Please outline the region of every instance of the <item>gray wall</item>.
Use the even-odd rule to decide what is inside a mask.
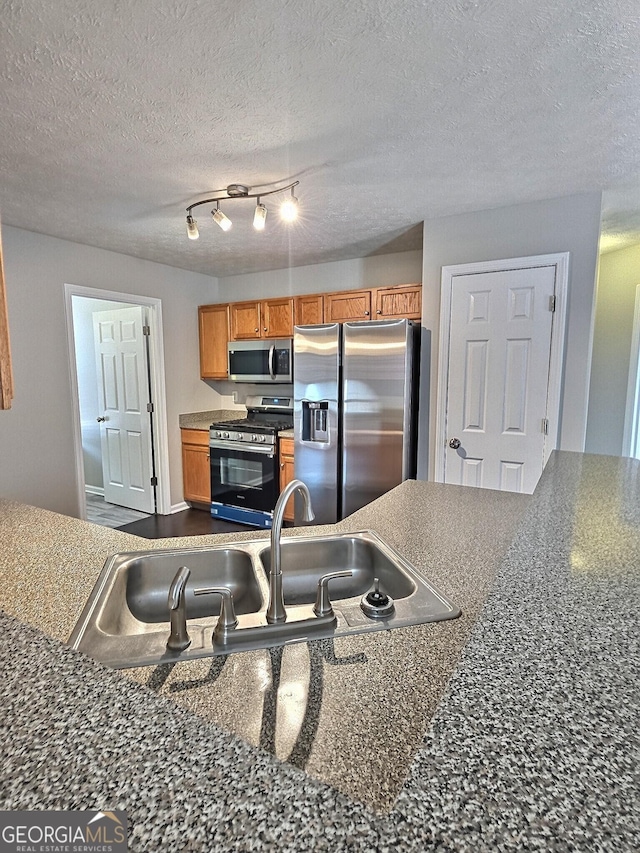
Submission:
[[[220,301],[239,301],[250,299],[334,291],[409,283],[419,283],[422,279],[422,251],[411,251],[307,266],[219,278]]]
[[[197,305],[218,300],[218,286],[214,278],[5,226],[2,233],[15,387],[15,398],[11,410],[0,412],[0,496],[77,516],[78,511],[72,426],[70,378],[64,303],[64,283],[162,299],[163,310],[171,498],[173,505],[182,502],[181,454],[178,413],[218,408],[219,395],[199,379]]]
[[[435,449],[429,446],[428,436],[434,434],[435,426],[440,310],[441,267],[448,265],[570,251],[569,275],[568,326],[565,347],[561,417],[560,448],[568,450],[584,450],[591,354],[593,304],[601,209],[601,193],[597,192],[471,213],[425,221],[423,247],[423,326],[432,331],[430,389],[428,385],[428,370],[424,370],[421,400],[419,458],[419,476],[424,479],[433,469]],[[429,399],[429,411],[424,403]]]
[[[588,452],[620,455],[622,451],[627,388],[636,286],[640,283],[640,244],[628,248],[603,254],[600,258],[598,279],[592,366],[586,448]]]

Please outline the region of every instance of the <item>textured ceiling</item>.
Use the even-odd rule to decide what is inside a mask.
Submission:
[[[590,0],[580,3],[551,0],[349,0],[279,0],[158,0],[148,3],[114,0],[3,0],[0,40],[0,213],[5,223],[217,276],[319,262],[420,247],[422,219],[598,189],[612,191],[606,214],[613,231],[640,237],[640,45],[638,0]],[[235,224],[226,235],[211,220],[208,207],[197,209],[201,240],[186,240],[185,206],[232,182],[275,185],[297,179],[302,218],[295,227],[281,225],[272,210],[262,235],[251,228],[253,203],[245,200],[222,205]]]

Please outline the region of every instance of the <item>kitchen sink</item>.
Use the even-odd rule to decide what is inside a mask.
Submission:
[[[262,648],[311,639],[342,636],[456,618],[461,611],[435,588],[395,550],[370,530],[356,533],[282,538],[281,560],[285,606],[287,613],[286,623],[266,625],[271,559],[269,540],[259,539],[215,546],[122,553],[109,557],[69,639],[69,645],[117,669],[228,653],[230,649],[211,641],[221,610],[220,594],[195,595],[197,588],[226,587],[231,591],[237,622],[233,635],[234,651]],[[165,648],[170,632],[168,590],[182,565],[191,570],[184,592],[190,646],[180,652]],[[350,570],[351,576],[332,579],[328,587],[335,618],[332,624],[315,617],[313,608],[320,578],[330,572]],[[366,615],[360,603],[373,588],[376,578],[383,593],[393,599],[392,613]]]
[[[416,592],[418,586],[410,573],[403,569],[403,562],[388,548],[381,547],[381,540],[376,541],[361,534],[310,538],[306,539],[291,538],[282,540],[281,557],[285,605],[314,604],[318,581],[324,575],[330,572],[347,569],[352,571],[351,577],[334,579],[331,583],[330,591],[332,602],[363,596],[372,586],[376,577],[387,594],[395,600],[407,598]],[[269,575],[271,564],[270,548],[260,550],[259,556],[265,570]]]

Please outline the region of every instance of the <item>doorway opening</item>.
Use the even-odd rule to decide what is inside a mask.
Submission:
[[[170,506],[161,304],[159,299],[65,284],[65,294],[73,416],[77,492],[80,517],[105,526],[115,527],[156,514],[170,514]]]

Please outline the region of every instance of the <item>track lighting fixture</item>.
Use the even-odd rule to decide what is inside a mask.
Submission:
[[[238,199],[255,198],[257,202],[254,212],[253,225],[256,231],[264,231],[267,214],[267,207],[261,202],[261,198],[291,190],[291,196],[284,201],[280,208],[281,218],[286,222],[291,223],[297,218],[298,210],[298,200],[294,194],[294,188],[300,182],[296,181],[285,186],[272,190],[261,188],[259,192],[250,192],[252,188],[242,184],[230,184],[223,190],[216,191],[214,196],[194,203],[187,208],[187,232],[189,239],[195,240],[200,236],[196,221],[192,214],[193,208],[205,204],[215,203],[216,207],[211,211],[213,219],[223,231],[228,231],[232,225],[231,221],[220,208],[220,202],[227,202]]]

